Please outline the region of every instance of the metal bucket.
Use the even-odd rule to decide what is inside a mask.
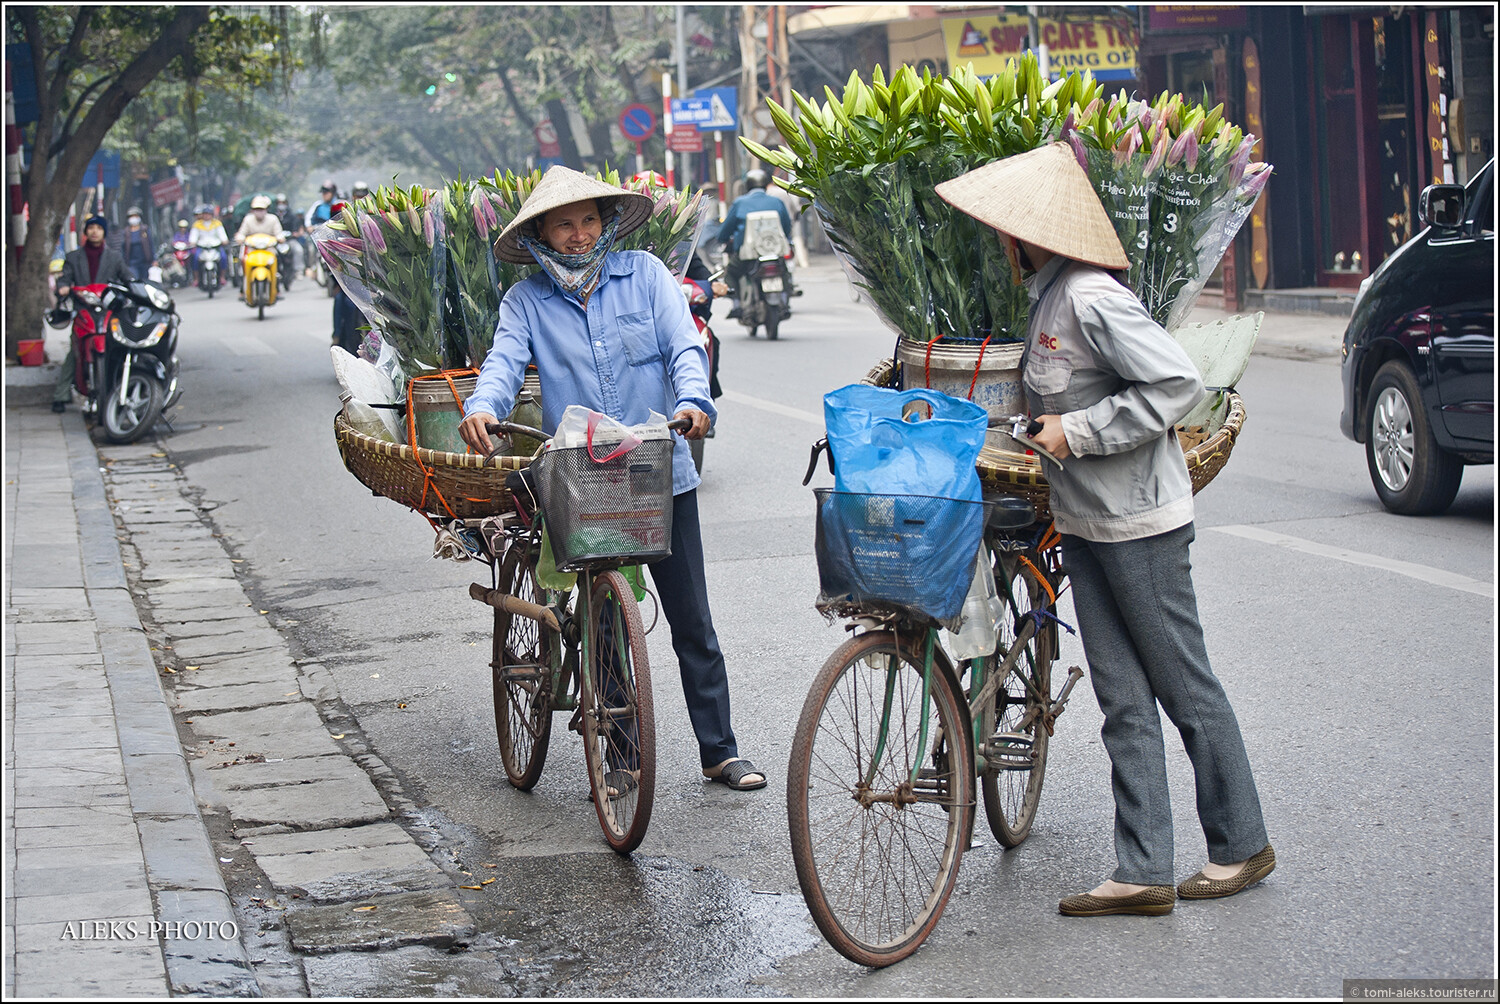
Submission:
[[[423,448],[462,454],[468,451],[458,431],[462,418],[462,403],[473,393],[477,380],[476,376],[453,377],[453,388],[445,380],[420,380],[412,387],[411,398],[417,442]],[[453,389],[458,392],[459,400],[454,399]]]
[[[991,417],[1023,414],[1027,410],[1022,387],[1020,366],[1024,342],[992,343],[984,348],[981,358],[980,344],[938,342],[930,346],[903,338],[898,341],[897,357],[901,367],[901,389],[928,388],[983,406]],[[1023,450],[1009,435],[992,429],[987,438],[987,446],[1013,451]]]

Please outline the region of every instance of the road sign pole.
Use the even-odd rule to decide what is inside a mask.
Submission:
[[[718,191],[719,206],[718,210],[719,222],[723,222],[727,215],[726,198],[726,175],[723,145],[723,131],[715,131],[715,168]]]
[[[662,77],[663,106],[664,112],[663,125],[666,149],[665,154],[665,172],[668,188],[675,188],[674,169],[674,157],[671,147],[671,138],[673,130],[673,120],[671,104],[671,77],[664,73]]]
[[[635,143],[636,153],[636,175],[645,171],[642,144],[638,141]]]

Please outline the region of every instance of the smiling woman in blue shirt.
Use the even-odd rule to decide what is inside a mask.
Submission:
[[[677,281],[658,258],[644,251],[613,251],[613,242],[646,222],[652,209],[652,199],[557,165],[550,169],[495,244],[496,257],[516,263],[541,265],[542,271],[506,290],[493,345],[483,364],[459,431],[470,448],[483,453],[491,449],[486,425],[509,413],[529,363],[535,362],[541,384],[544,430],[551,435],[567,405],[579,404],[631,425],[647,422],[652,411],[692,421],[686,439],[704,438],[717,414],[709,391],[708,358]],[[674,513],[670,557],[648,565],[669,623],[704,776],[740,791],[764,787],[766,776],[739,753],[731,725],[727,671],[710,616],[696,497],[699,481],[686,440],[678,437],[673,454]]]

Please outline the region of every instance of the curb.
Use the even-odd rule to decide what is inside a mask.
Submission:
[[[163,950],[171,992],[178,995],[260,996],[260,989],[239,933],[238,922],[201,815],[172,713],[168,708],[155,663],[126,580],[112,513],[107,501],[96,448],[76,416],[62,423],[72,479],[85,587],[98,630],[101,651],[118,730],[128,792],[145,859],[150,889],[156,901],[156,917],[165,927]],[[185,930],[236,931],[232,939],[181,938]]]

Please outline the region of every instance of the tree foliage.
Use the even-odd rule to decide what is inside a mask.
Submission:
[[[246,13],[244,8],[199,6],[6,6],[7,42],[26,44],[32,57],[39,116],[30,130],[31,162],[23,181],[30,215],[27,239],[19,262],[7,270],[6,354],[14,356],[17,339],[32,331],[45,306],[47,262],[84,176],[85,167],[133,102],[153,83],[163,81],[183,87],[181,110],[191,132],[204,89],[244,91],[289,80],[296,58],[289,50],[289,35],[295,24],[295,8],[271,8],[268,16]]]

